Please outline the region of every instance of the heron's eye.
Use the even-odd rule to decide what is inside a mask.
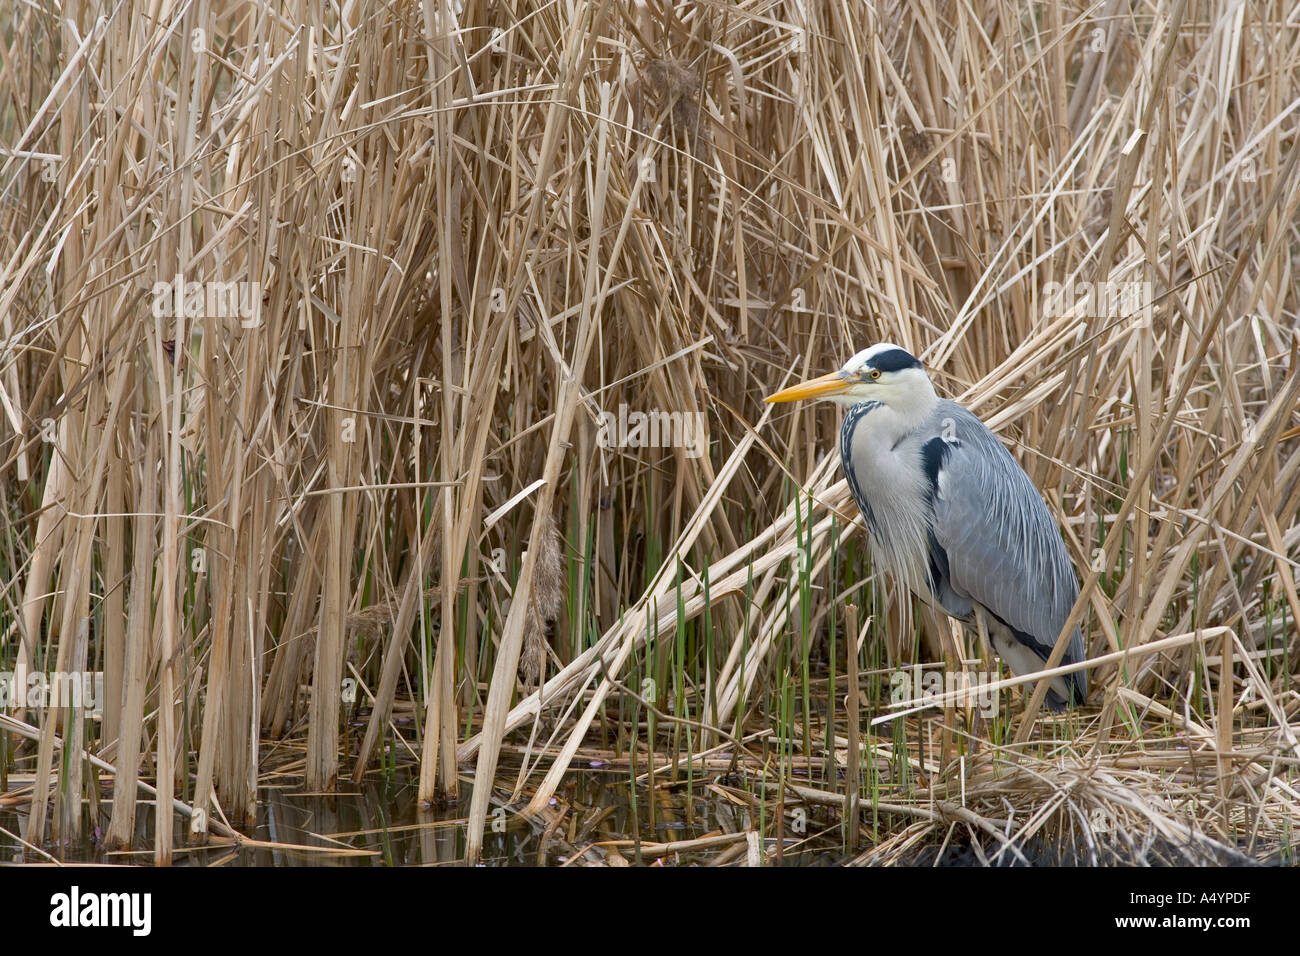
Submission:
[[[877,380],[880,378],[881,372],[879,369],[874,369],[870,371],[870,376],[872,380]]]

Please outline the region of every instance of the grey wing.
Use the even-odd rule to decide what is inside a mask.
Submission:
[[[934,594],[956,616],[969,618],[971,600],[980,604],[1014,631],[1017,639],[1045,661],[1078,595],[1078,584],[1059,531],[1037,489],[1001,443],[977,418],[957,404],[942,400],[931,421],[934,436],[922,446],[923,463],[932,487],[931,574],[939,580]],[[1073,663],[1084,659],[1082,635],[1076,627],[1062,663]],[[1086,677],[1080,671],[1071,683],[1080,698],[1086,695]]]

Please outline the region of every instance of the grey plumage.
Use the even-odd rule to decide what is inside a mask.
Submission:
[[[877,461],[854,452],[854,437],[868,415],[884,406],[870,402],[853,407],[841,429],[841,457],[851,491],[868,522],[875,553],[892,573],[919,595],[966,623],[975,624],[975,604],[984,607],[993,619],[985,623],[994,631],[999,623],[1012,632],[1010,636],[1045,662],[1077,596],[1079,588],[1058,530],[1036,488],[1002,444],[974,415],[953,401],[939,400],[930,414],[892,449],[894,454],[911,460],[909,467],[922,477],[923,514],[913,516],[913,506],[899,504],[900,496],[885,493]],[[1083,636],[1076,626],[1062,663],[1072,663],[1084,659]],[[1074,702],[1082,704],[1087,692],[1086,674],[1069,674],[1068,683]],[[1065,703],[1058,691],[1049,689],[1049,704],[1058,707]],[[913,555],[923,554],[924,568]]]
[[[937,398],[921,364],[902,348],[884,343],[859,353],[839,372],[771,396],[770,402],[824,396],[849,407],[840,434],[840,453],[848,485],[867,523],[876,561],[912,591],[959,620],[973,624],[981,608],[994,647],[1017,675],[1041,670],[1076,599],[1079,586],[1058,529],[1035,486],[997,438],[973,414],[952,401]],[[1050,707],[1084,702],[1088,689],[1084,671],[1054,679],[1047,694]],[[1082,634],[1076,626],[1061,663],[1075,663],[1085,658]]]

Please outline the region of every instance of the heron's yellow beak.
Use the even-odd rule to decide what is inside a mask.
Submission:
[[[850,384],[841,373],[837,371],[784,389],[764,399],[767,403],[780,403],[827,396],[842,393],[848,390]]]

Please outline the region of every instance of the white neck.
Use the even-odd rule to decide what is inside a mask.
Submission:
[[[933,411],[939,399],[927,374],[922,369],[912,369],[902,373],[888,384],[879,387],[868,398],[881,402],[884,408],[878,410],[873,417],[879,416],[878,428],[884,428],[896,438],[918,427]]]
[[[893,447],[899,440],[919,427],[934,404],[933,400],[923,413],[916,406],[902,409],[893,404],[881,403],[865,418],[861,426],[868,441],[882,451]]]

